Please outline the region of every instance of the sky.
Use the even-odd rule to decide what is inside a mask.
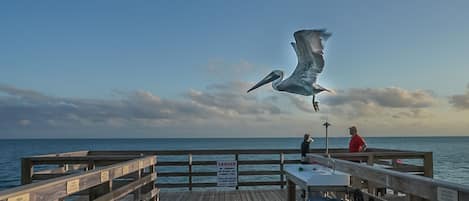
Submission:
[[[358,0],[350,1],[260,1],[0,1],[0,138],[133,138],[224,137],[298,137],[307,132],[317,137],[324,136],[323,121],[331,121],[330,136],[346,138],[348,126],[357,125],[362,136],[469,136],[469,64],[467,57],[469,50],[468,1],[437,1],[429,0],[395,1]],[[293,33],[299,29],[328,29],[333,34],[325,43],[325,67],[318,80],[321,85],[334,90],[335,94],[322,93],[318,97],[321,109],[318,113],[312,110],[311,98],[274,91],[268,84],[250,93],[245,91],[273,70],[283,70],[289,76],[297,64],[296,56],[289,43],[294,41]]]

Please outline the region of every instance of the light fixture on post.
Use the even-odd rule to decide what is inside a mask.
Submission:
[[[326,138],[325,142],[326,148],[326,154],[328,154],[328,127],[332,125],[326,120],[326,122],[322,125],[325,126],[326,130]]]

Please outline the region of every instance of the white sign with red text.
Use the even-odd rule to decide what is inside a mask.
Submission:
[[[217,161],[217,186],[220,187],[236,187],[237,185],[237,161],[235,160],[233,161]]]

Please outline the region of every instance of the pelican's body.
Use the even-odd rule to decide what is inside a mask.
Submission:
[[[273,71],[261,81],[247,91],[249,92],[267,83],[272,82],[272,87],[276,90],[307,96],[313,96],[313,104],[315,111],[319,110],[318,104],[315,100],[315,95],[323,91],[330,91],[316,83],[317,78],[317,74],[321,73],[324,67],[323,46],[322,41],[327,39],[331,34],[326,32],[325,30],[301,30],[294,33],[294,36],[296,43],[291,43],[298,57],[298,63],[294,72],[287,78],[283,80],[284,73],[278,69]]]

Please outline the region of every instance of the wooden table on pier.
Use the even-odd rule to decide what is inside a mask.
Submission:
[[[285,173],[287,180],[288,190],[287,197],[287,201],[296,201],[296,187],[297,185],[306,192],[305,199],[311,198],[316,195],[320,194],[322,192],[339,192],[345,194],[347,192],[350,181],[350,177],[346,174],[341,172],[334,172],[334,174],[344,175],[344,178],[333,178],[327,182],[319,181],[315,181],[311,179],[314,174],[313,171],[332,171],[332,170],[323,166],[317,165],[306,165],[302,164],[300,165],[293,165],[285,167]],[[325,178],[326,180],[327,175],[321,175],[317,178]]]

